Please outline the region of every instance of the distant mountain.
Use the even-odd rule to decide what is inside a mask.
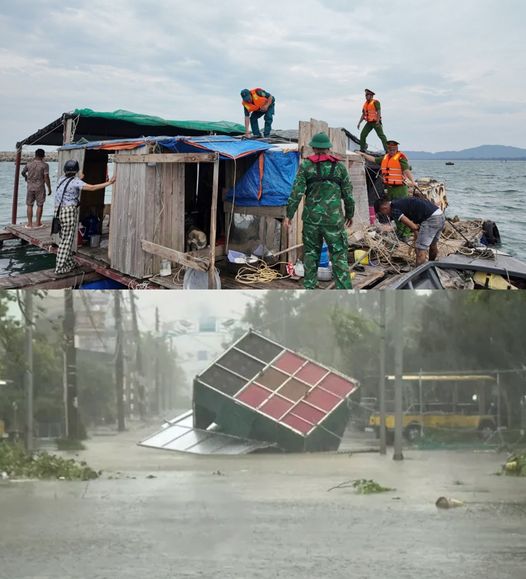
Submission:
[[[478,147],[455,151],[444,151],[433,153],[422,151],[404,151],[410,159],[415,160],[499,160],[526,160],[526,149],[516,147],[499,145],[483,145]]]

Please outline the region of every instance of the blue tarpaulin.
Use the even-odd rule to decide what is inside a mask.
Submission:
[[[235,188],[229,190],[226,197],[226,201],[233,202],[235,193],[235,204],[242,207],[265,206],[283,206],[287,204],[299,164],[299,153],[295,151],[286,152],[275,148],[264,152],[260,159],[256,160],[236,184]]]
[[[248,155],[255,154],[268,150],[272,146],[267,143],[247,139],[243,140],[225,136],[208,136],[204,137],[182,137],[168,138],[157,141],[162,148],[177,153],[183,153],[216,152],[220,154],[220,158],[225,159],[237,159]]]
[[[123,150],[141,146],[146,143],[155,143],[161,146],[164,150],[176,153],[193,153],[216,152],[220,154],[220,158],[224,160],[241,158],[253,154],[257,154],[267,150],[272,146],[267,143],[252,140],[238,139],[227,136],[180,137],[179,137],[147,137],[136,139],[114,140],[79,143],[63,146],[62,149],[73,149],[80,148],[118,150],[121,145]]]

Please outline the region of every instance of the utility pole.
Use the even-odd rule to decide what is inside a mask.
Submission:
[[[25,325],[25,374],[24,379],[27,418],[26,419],[26,450],[30,452],[34,450],[34,431],[33,408],[33,315],[33,295],[31,290],[26,290],[24,295]]]
[[[155,338],[154,342],[155,346],[155,399],[154,408],[157,415],[161,413],[161,402],[160,379],[160,375],[159,352],[160,343],[159,328],[160,324],[159,315],[159,310],[156,306],[155,313]]]
[[[77,385],[77,370],[75,340],[75,316],[73,298],[73,293],[71,289],[66,289],[64,292],[64,318],[63,327],[65,344],[64,359],[64,385],[65,407],[65,434],[68,439],[73,440],[79,440],[79,423],[78,408]]]
[[[379,291],[380,297],[380,330],[381,334],[380,339],[380,355],[379,366],[380,370],[379,393],[380,437],[380,454],[385,455],[387,451],[386,438],[386,426],[385,422],[386,418],[385,392],[386,376],[386,295],[385,290]]]
[[[395,316],[395,338],[394,342],[395,354],[395,427],[394,450],[393,460],[403,460],[402,444],[403,426],[403,355],[404,343],[403,320],[403,291],[391,292],[394,294]]]
[[[119,432],[123,432],[125,429],[124,402],[123,397],[123,376],[124,372],[123,357],[123,335],[122,324],[121,301],[120,291],[113,291],[114,299],[114,313],[116,329],[115,373],[116,395],[117,421],[117,427]]]
[[[136,348],[135,349],[135,367],[137,379],[137,386],[134,390],[134,400],[136,398],[139,416],[141,420],[145,420],[145,400],[144,373],[142,353],[141,342],[141,337],[138,325],[138,321],[136,303],[135,304],[136,297],[134,291],[129,290],[131,309],[133,334]]]

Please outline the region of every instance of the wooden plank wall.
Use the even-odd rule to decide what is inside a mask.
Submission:
[[[142,279],[158,273],[160,268],[160,257],[146,252],[142,249],[141,241],[146,240],[184,253],[185,248],[184,233],[184,181],[185,167],[183,163],[158,163],[150,165],[146,163],[117,162],[117,180],[114,186],[112,206],[112,220],[110,230],[110,253],[111,267],[123,273]]]
[[[140,242],[140,233],[144,225],[144,201],[146,194],[146,164],[118,164],[117,179],[113,189],[112,210],[110,232],[110,259],[111,267],[123,273],[141,278],[143,277],[144,261],[142,249]]]
[[[369,214],[368,197],[365,170],[363,158],[354,153],[348,153],[346,160],[348,170],[353,187],[353,195],[355,203],[355,214],[353,220],[353,225],[352,229],[359,228],[370,225]]]

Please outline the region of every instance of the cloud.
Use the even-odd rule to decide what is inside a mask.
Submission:
[[[519,146],[526,145],[521,124],[526,81],[522,71],[526,55],[522,29],[526,8],[520,0],[402,0],[395,4],[386,0],[376,0],[375,5],[339,0],[268,0],[263,7],[234,0],[213,3],[206,0],[111,1],[72,1],[65,5],[57,0],[44,0],[36,3],[23,0],[5,6],[0,17],[0,149],[12,148],[14,143],[69,110],[82,106],[106,111],[124,108],[171,118],[243,121],[238,91],[244,87],[262,86],[277,96],[275,127],[295,128],[299,120],[320,117],[335,126],[354,127],[358,119],[366,85],[375,89],[383,105],[386,132],[395,134],[412,148],[436,150],[468,147],[489,141]]]

